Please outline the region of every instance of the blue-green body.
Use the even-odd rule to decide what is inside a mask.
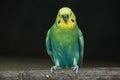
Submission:
[[[46,45],[48,53],[51,57],[55,65],[59,66],[63,68],[69,68],[73,67],[74,64],[78,65],[78,64],[82,62],[83,54],[83,46],[84,48],[83,42],[83,38],[82,33],[78,27],[77,25],[72,29],[64,29],[62,30],[56,27],[56,25],[53,25],[49,31],[48,30],[46,41]]]

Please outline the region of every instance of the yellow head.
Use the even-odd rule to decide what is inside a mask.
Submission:
[[[61,8],[58,12],[56,20],[56,24],[59,29],[73,29],[76,25],[76,18],[73,12],[70,8],[66,7],[62,7],[64,8]]]

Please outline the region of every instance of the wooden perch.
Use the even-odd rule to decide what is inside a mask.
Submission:
[[[16,71],[8,70],[10,71],[0,71],[0,80],[120,80],[120,68],[81,68],[83,69],[79,70],[78,74],[75,74],[72,70],[68,69],[59,70],[53,71],[55,72],[51,74],[49,70],[46,70],[32,69]]]

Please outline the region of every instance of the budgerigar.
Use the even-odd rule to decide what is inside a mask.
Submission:
[[[51,72],[52,72],[57,69],[69,68],[73,68],[73,69],[77,74],[79,67],[80,64],[80,68],[81,67],[83,59],[84,43],[83,35],[77,24],[76,19],[76,17],[71,8],[67,7],[62,7],[58,12],[55,23],[52,26],[48,31],[47,33],[46,42],[46,46],[48,54],[50,55],[52,60],[54,64],[55,65],[51,67]]]

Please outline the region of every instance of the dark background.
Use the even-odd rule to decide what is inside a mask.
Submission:
[[[120,59],[120,23],[119,21],[120,17],[119,6],[119,2],[116,0],[7,0],[9,1],[2,0],[0,3],[1,10],[0,11],[1,15],[0,20],[0,30],[1,34],[0,41],[0,57],[16,57],[27,58],[25,57],[37,58],[42,59],[42,58],[46,59],[50,59],[50,58],[47,54],[46,50],[45,43],[46,34],[49,28],[51,27],[55,20],[58,11],[61,7],[66,6],[70,7],[76,15],[78,24],[83,33],[85,41],[85,51],[84,60],[93,61],[99,60],[100,61],[109,61],[118,62],[119,65]]]

